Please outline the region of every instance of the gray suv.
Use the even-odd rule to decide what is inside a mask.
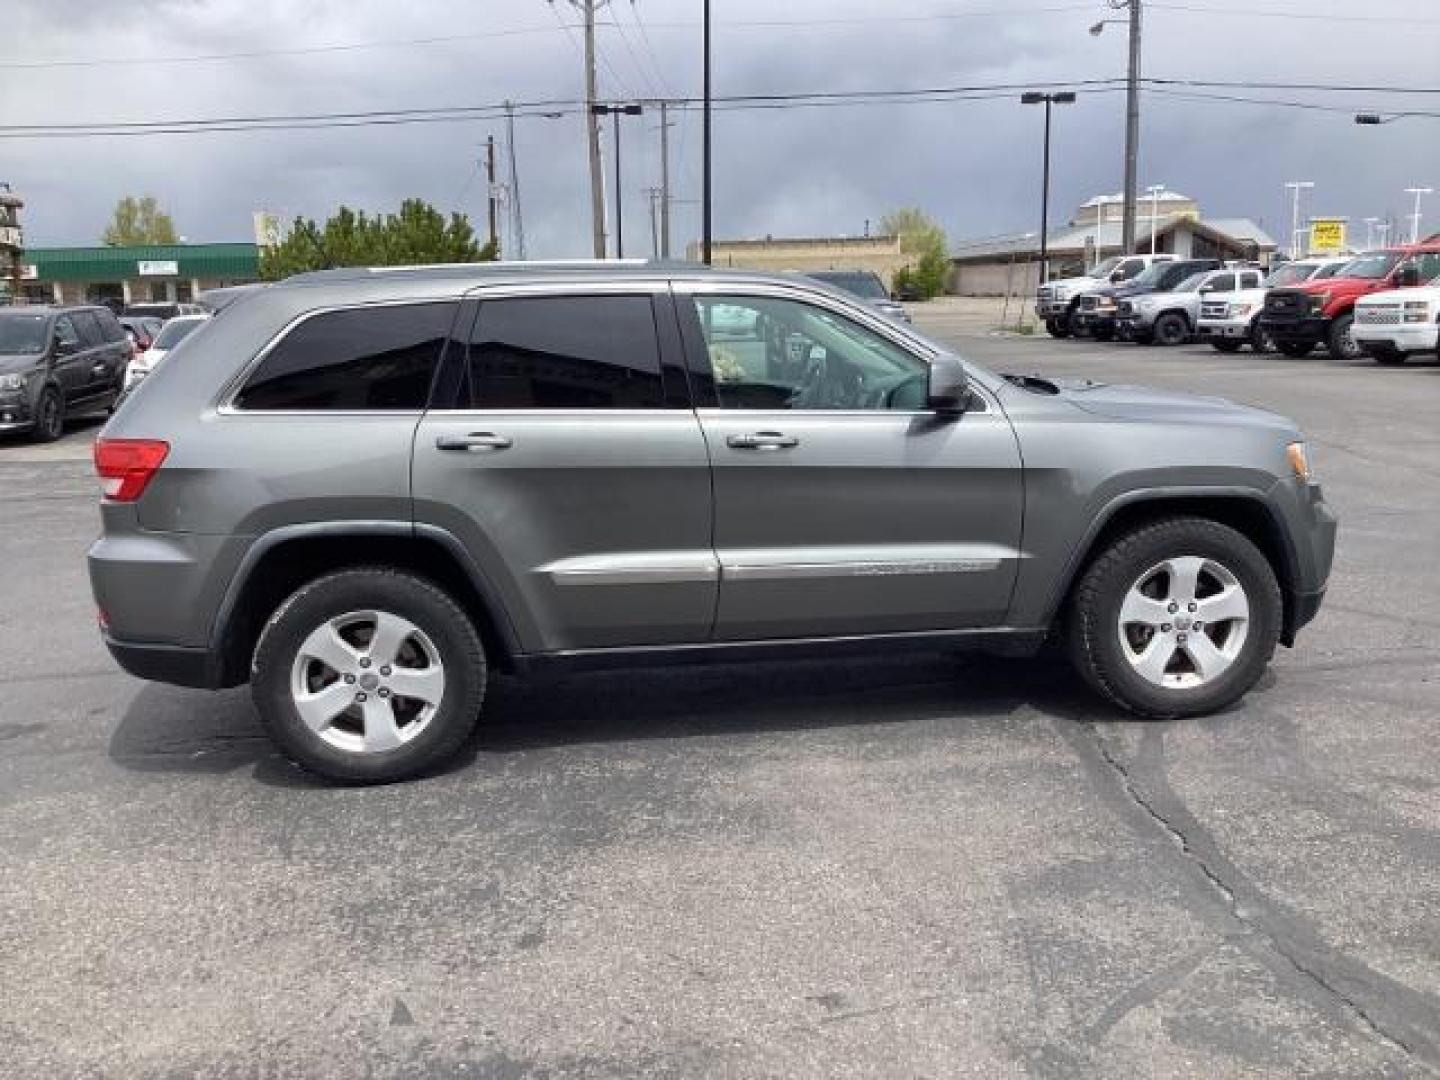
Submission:
[[[1328,578],[1336,527],[1289,420],[1212,398],[990,374],[839,291],[796,278],[602,263],[571,266],[475,266],[316,272],[238,298],[136,389],[97,440],[103,534],[88,555],[104,639],[121,666],[139,677],[213,689],[249,682],[259,714],[281,748],[304,768],[345,781],[388,781],[431,770],[458,749],[476,725],[490,670],[539,673],[552,666],[772,657],[839,649],[974,646],[1020,656],[1061,641],[1090,685],[1119,706],[1152,718],[1207,713],[1237,700],[1316,612]]]

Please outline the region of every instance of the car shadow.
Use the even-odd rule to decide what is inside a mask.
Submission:
[[[434,775],[443,775],[470,768],[481,758],[560,747],[658,740],[679,740],[949,720],[961,725],[1003,722],[1022,706],[1074,723],[1125,719],[1094,696],[1065,663],[1047,657],[1016,660],[962,653],[918,653],[888,657],[697,665],[568,674],[529,679],[500,676],[491,680],[482,722],[462,752]],[[281,756],[266,735],[245,688],[210,693],[147,683],[131,702],[111,738],[107,752],[114,763],[136,772],[219,774],[250,767],[260,782],[283,787],[328,788],[334,785],[304,773]]]

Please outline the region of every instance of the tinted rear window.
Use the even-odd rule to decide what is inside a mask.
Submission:
[[[266,356],[235,400],[237,407],[254,410],[412,410],[425,408],[434,371],[451,326],[456,308],[455,303],[420,303],[364,307],[316,314],[295,326]]]
[[[72,316],[75,325],[85,346],[90,347],[101,345],[105,343],[105,338],[95,313],[91,311],[75,311]]]
[[[663,401],[657,334],[649,296],[581,296],[501,299],[482,302],[468,352],[472,407],[484,409],[596,409],[661,408]]]

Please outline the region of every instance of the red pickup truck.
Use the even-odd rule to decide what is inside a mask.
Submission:
[[[1351,335],[1355,301],[1362,296],[1379,291],[1418,286],[1440,276],[1440,243],[1428,243],[1364,252],[1330,278],[1286,288],[1274,288],[1267,293],[1260,319],[1262,328],[1283,354],[1297,358],[1308,354],[1318,345],[1324,345],[1333,359],[1346,361],[1363,355]]]

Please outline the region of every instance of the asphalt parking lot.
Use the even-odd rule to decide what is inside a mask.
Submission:
[[[9,1076],[950,1077],[1414,1076],[1440,1072],[1440,578],[1440,365],[1401,368],[986,335],[936,309],[917,318],[991,368],[1151,383],[1265,405],[1298,418],[1342,525],[1335,575],[1324,611],[1242,706],[1215,718],[1162,725],[1119,720],[1058,664],[928,655],[892,659],[577,675],[549,685],[496,683],[484,732],[458,768],[421,783],[354,791],[317,784],[279,760],[261,734],[244,690],[213,695],[139,683],[117,671],[97,641],[82,556],[98,525],[85,425],[54,447],[0,446],[0,1073]]]

